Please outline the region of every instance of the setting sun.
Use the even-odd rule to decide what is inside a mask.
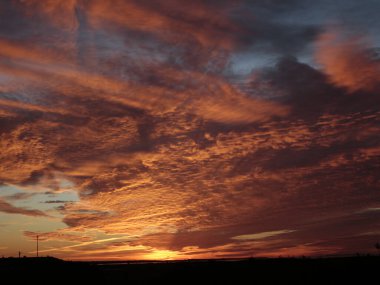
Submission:
[[[153,250],[151,253],[147,254],[144,255],[144,259],[151,260],[173,260],[178,259],[179,256],[177,252],[168,250]]]

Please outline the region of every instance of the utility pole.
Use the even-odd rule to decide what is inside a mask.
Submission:
[[[37,234],[37,257],[39,257],[39,243],[38,245],[39,241],[39,237]]]

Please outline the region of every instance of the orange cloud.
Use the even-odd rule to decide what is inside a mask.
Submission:
[[[236,44],[238,32],[245,32],[228,18],[229,9],[227,5],[220,3],[217,8],[202,1],[161,1],[142,2],[131,0],[116,0],[111,2],[98,0],[86,1],[68,0],[48,0],[43,3],[35,0],[28,0],[24,1],[14,1],[15,5],[21,8],[27,16],[47,19],[54,26],[73,33],[82,25],[89,25],[96,29],[107,29],[118,26],[132,30],[150,33],[156,35],[163,40],[171,42],[186,41],[195,41],[203,46],[220,47],[230,49]],[[216,8],[218,12],[214,13]]]
[[[170,42],[189,41],[195,40],[204,46],[217,46],[229,49],[234,45],[234,32],[239,31],[238,27],[227,18],[228,9],[219,8],[217,14],[212,11],[216,8],[201,1],[179,1],[153,1],[144,4],[137,1],[122,1],[118,0],[113,2],[99,1],[94,1],[88,6],[87,11],[90,16],[90,22],[97,27],[103,27],[109,24],[116,24],[129,29],[157,34],[161,38]]]
[[[31,239],[35,240],[37,235],[38,235],[40,241],[60,240],[64,241],[77,242],[85,242],[90,240],[91,238],[87,236],[70,234],[58,232],[44,232],[42,233],[40,232],[24,231],[24,236],[25,236]]]
[[[316,59],[324,68],[331,81],[338,86],[345,87],[352,92],[363,90],[371,92],[376,92],[379,90],[380,74],[380,62],[372,59],[369,51],[370,47],[366,41],[361,37],[352,37],[340,34],[336,31],[330,31],[320,36],[317,43],[318,47],[316,53]]]
[[[276,103],[263,100],[250,98],[233,87],[222,79],[215,76],[202,75],[196,72],[187,72],[183,74],[175,74],[179,71],[162,65],[157,75],[168,81],[173,86],[193,81],[198,83],[189,85],[187,90],[180,91],[167,87],[129,82],[88,71],[78,66],[67,57],[63,57],[53,51],[46,51],[36,48],[25,47],[17,43],[2,41],[0,45],[0,54],[13,61],[9,64],[0,65],[0,72],[9,77],[14,78],[8,84],[17,90],[17,86],[32,89],[48,89],[67,96],[74,96],[86,99],[93,97],[136,108],[140,108],[153,113],[164,113],[180,107],[186,112],[191,112],[210,120],[235,123],[247,123],[266,120],[272,116],[283,116],[287,114],[287,108]],[[25,104],[8,101],[8,105],[12,103],[27,108]],[[38,109],[37,105],[28,108]]]

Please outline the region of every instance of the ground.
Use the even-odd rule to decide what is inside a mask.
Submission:
[[[51,258],[0,259],[0,271],[1,277],[0,284],[155,284],[286,284],[376,284],[380,262],[380,257],[374,256],[355,256],[357,257],[321,258],[317,259],[305,258],[256,259],[238,260],[195,260],[172,262],[69,262]]]

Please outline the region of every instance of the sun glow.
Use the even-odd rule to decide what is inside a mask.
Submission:
[[[180,259],[178,253],[179,252],[168,250],[153,250],[151,253],[144,255],[145,258],[151,260],[169,260]]]

